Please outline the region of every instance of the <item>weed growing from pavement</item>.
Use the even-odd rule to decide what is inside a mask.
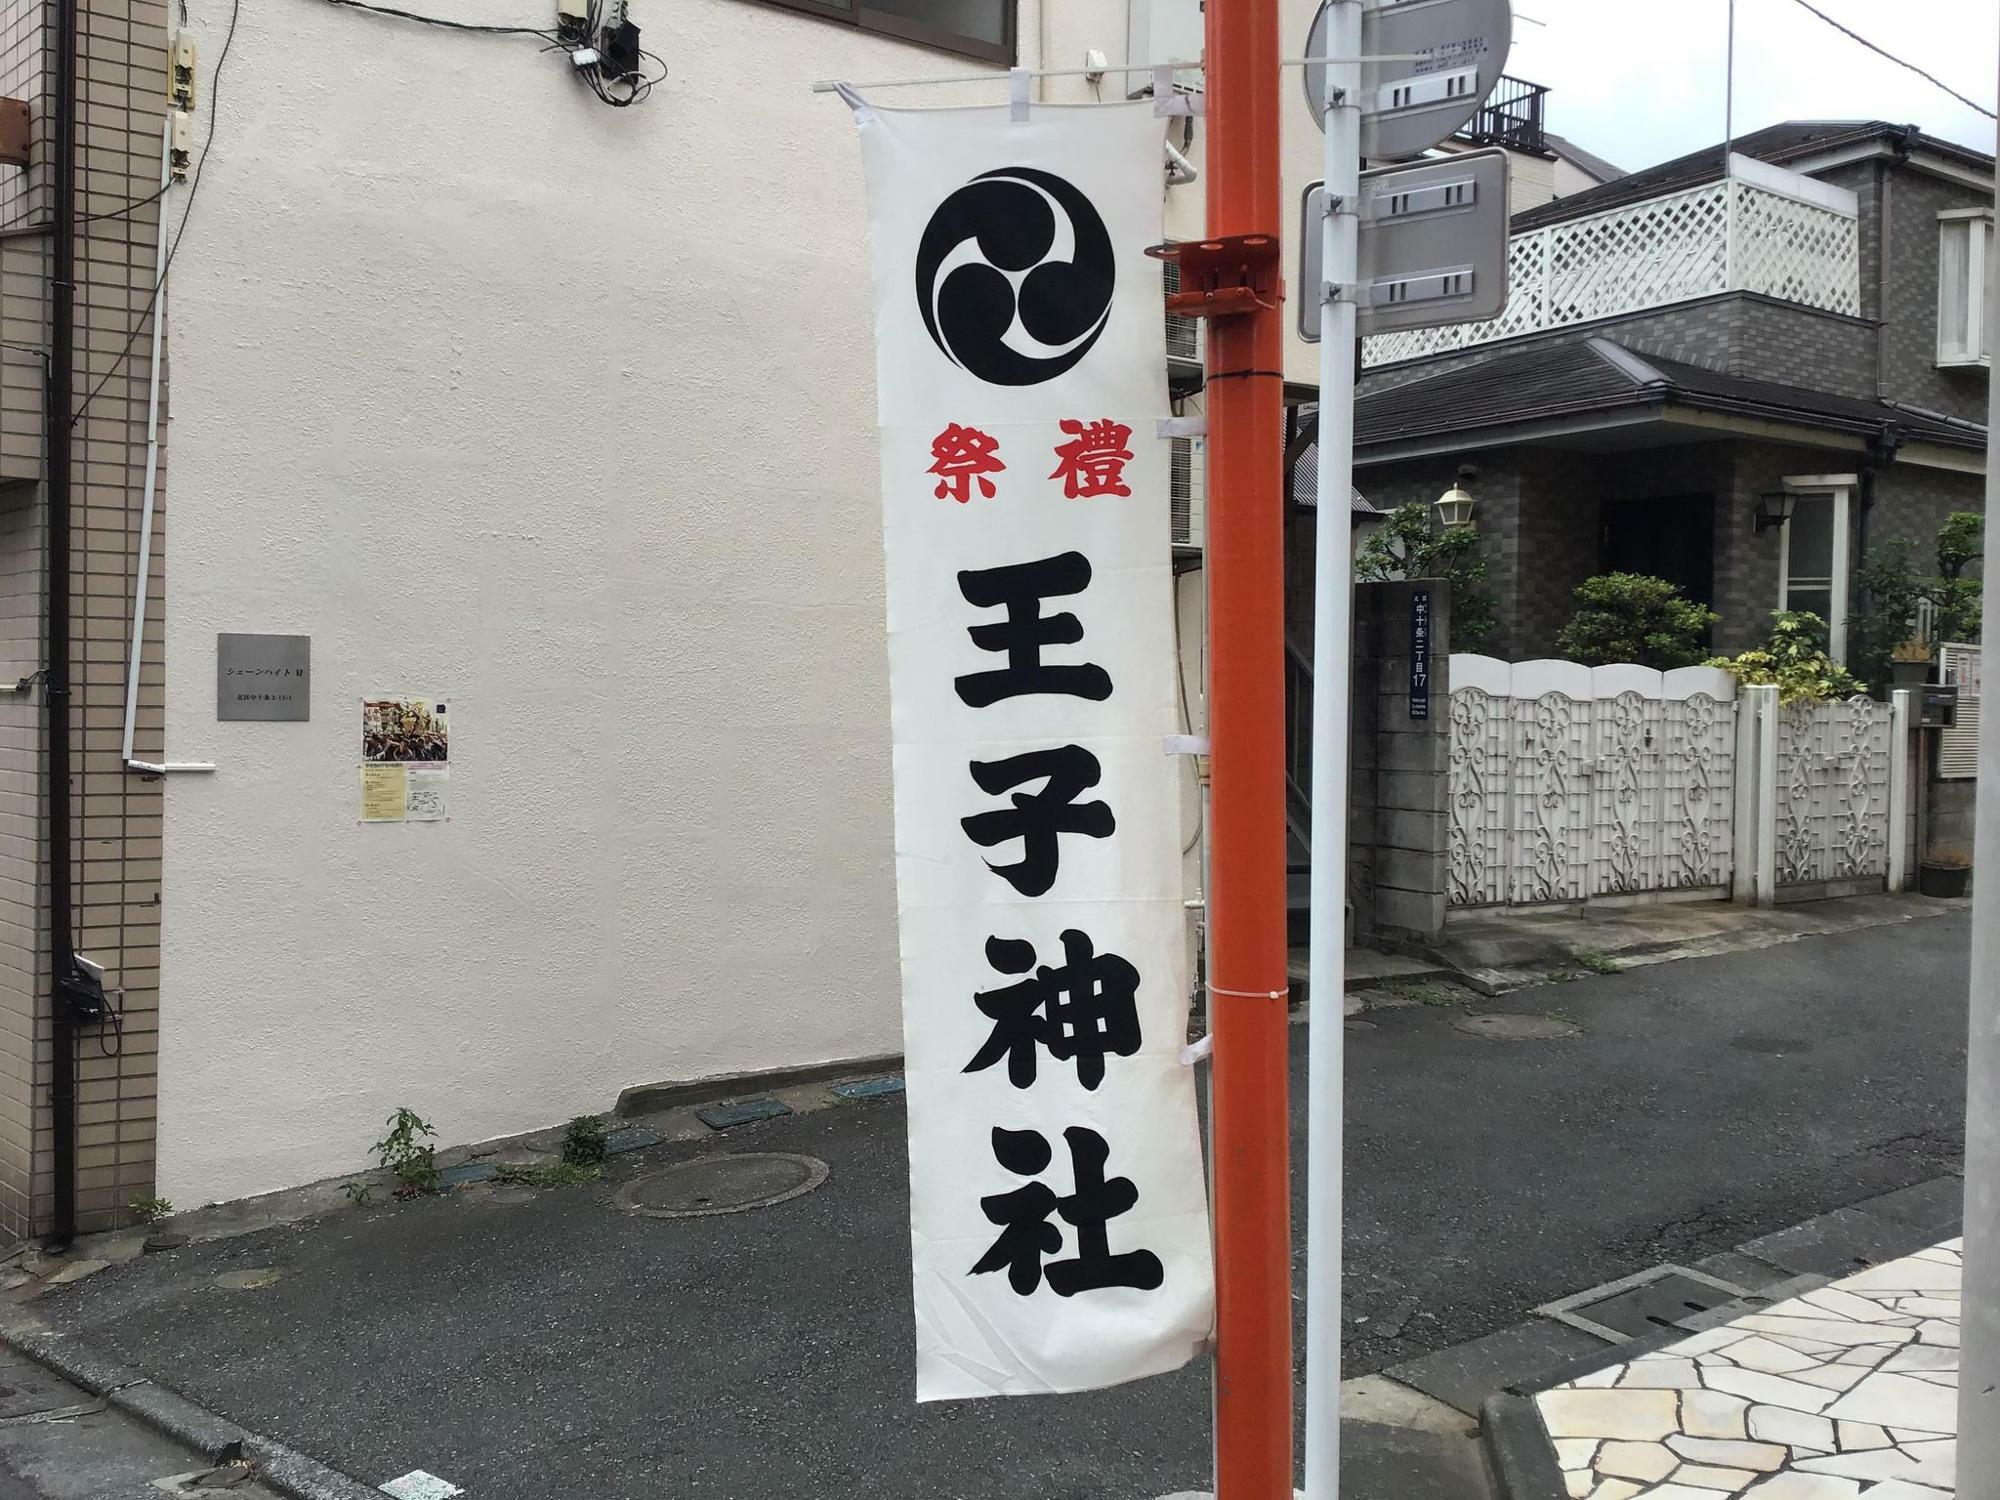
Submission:
[[[1619,972],[1621,967],[1616,960],[1605,954],[1587,950],[1578,950],[1571,955],[1574,962],[1591,973],[1601,975],[1613,974]]]
[[[536,1187],[553,1187],[570,1186],[599,1179],[604,1175],[602,1165],[586,1166],[567,1161],[545,1165],[502,1165],[497,1170],[497,1179],[503,1183]]]
[[[566,1166],[581,1168],[601,1166],[606,1157],[606,1134],[602,1121],[595,1116],[586,1115],[573,1118],[567,1126],[561,1149],[562,1163]]]
[[[128,1210],[137,1219],[149,1225],[156,1224],[172,1215],[174,1210],[171,1201],[163,1197],[154,1196],[135,1199],[128,1204]]]
[[[356,1206],[366,1205],[372,1194],[372,1185],[360,1182],[349,1182],[343,1185],[343,1191],[350,1203]]]
[[[435,1137],[435,1130],[412,1110],[402,1106],[387,1120],[388,1132],[373,1148],[381,1166],[395,1176],[399,1185],[395,1192],[399,1198],[437,1190],[440,1177],[433,1146],[423,1143],[423,1138]]]

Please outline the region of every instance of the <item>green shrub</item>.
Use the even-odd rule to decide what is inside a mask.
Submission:
[[[1938,640],[1976,644],[1981,640],[1983,596],[1981,579],[1963,577],[1965,568],[1983,556],[1983,520],[1977,512],[1955,512],[1948,518],[1937,539],[1937,560],[1940,576],[1933,587],[1932,596],[1936,609],[1935,633]]]
[[[1788,611],[1774,613],[1772,635],[1764,646],[1733,657],[1715,657],[1706,664],[1728,671],[1744,686],[1776,685],[1782,702],[1821,701],[1855,696],[1865,691],[1864,684],[1827,655],[1828,627],[1820,617],[1809,612]]]
[[[1659,578],[1629,573],[1608,573],[1585,581],[1574,591],[1577,612],[1556,638],[1559,652],[1571,659],[1591,666],[1630,662],[1660,670],[1696,665],[1706,657],[1706,634],[1719,617],[1702,605],[1683,598],[1674,584]]]
[[[1487,563],[1478,550],[1478,532],[1470,525],[1434,530],[1429,507],[1417,501],[1391,510],[1366,539],[1356,557],[1355,573],[1358,580],[1375,582],[1430,578],[1443,579],[1449,584],[1449,647],[1454,651],[1481,652],[1491,645],[1498,630],[1494,599],[1486,585]]]
[[[1920,605],[1930,592],[1914,570],[1909,541],[1893,536],[1872,545],[1854,575],[1855,593],[1861,605],[1850,619],[1847,638],[1849,658],[1857,675],[1867,682],[1880,685],[1893,677],[1889,664],[1893,650],[1909,637]]]

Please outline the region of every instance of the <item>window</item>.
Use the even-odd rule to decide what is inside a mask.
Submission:
[[[1991,366],[1993,329],[1986,298],[1994,260],[1995,229],[1991,210],[1956,210],[1940,214],[1939,297],[1937,364],[1941,366]]]
[[[1003,66],[1014,64],[1016,0],[769,0],[774,3],[849,23],[862,29],[934,47]]]
[[[1829,625],[1829,655],[1837,662],[1846,662],[1850,498],[1856,479],[1852,475],[1788,477],[1783,484],[1796,495],[1793,514],[1784,525],[1781,545],[1778,606],[1782,610],[1811,612]]]

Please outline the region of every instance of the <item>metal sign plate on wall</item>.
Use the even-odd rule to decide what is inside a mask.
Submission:
[[[1363,63],[1361,153],[1366,160],[1409,160],[1450,137],[1470,121],[1503,72],[1511,45],[1512,0],[1370,0],[1363,14],[1363,56],[1418,54],[1417,59]],[[1326,70],[1323,64],[1302,69],[1308,104],[1324,129]],[[1315,58],[1328,56],[1328,14],[1323,3],[1311,28],[1305,56]]]
[[[1357,331],[1362,335],[1491,319],[1505,309],[1508,294],[1509,234],[1507,153],[1494,149],[1361,173]],[[1321,221],[1325,213],[1323,184],[1312,184],[1304,198],[1299,286],[1311,288],[1323,285]],[[1306,342],[1319,341],[1323,303],[1313,297],[1299,298],[1299,332]]]
[[[305,635],[225,634],[217,635],[217,719],[227,721],[310,721],[310,637]]]
[[[1431,666],[1432,644],[1431,594],[1429,589],[1412,590],[1411,599],[1410,683],[1409,716],[1412,721],[1427,721],[1431,716]]]

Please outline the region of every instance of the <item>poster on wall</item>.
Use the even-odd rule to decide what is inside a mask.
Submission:
[[[1188,1012],[1179,799],[1163,740],[1176,729],[1169,497],[1162,270],[1143,251],[1161,238],[1161,122],[1150,107],[884,110],[846,91],[860,127],[872,233],[910,1166],[917,1399],[1075,1392],[1182,1366],[1211,1334],[1213,1294],[1209,1227],[1191,1067],[1182,1060]]]
[[[381,696],[362,699],[361,822],[405,822],[442,821],[448,817],[449,735],[447,704],[441,700],[403,696]]]

